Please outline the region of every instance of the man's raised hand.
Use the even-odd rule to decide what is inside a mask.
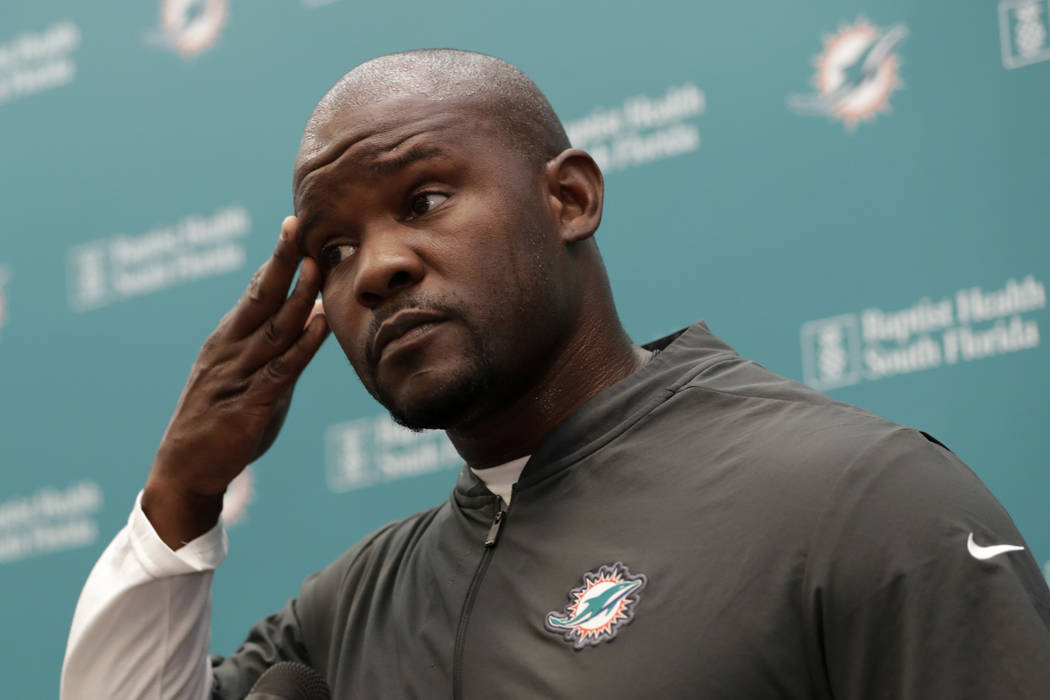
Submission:
[[[174,550],[214,526],[222,507],[222,496],[228,484],[251,462],[258,458],[271,444],[285,417],[294,384],[329,332],[323,315],[310,316],[321,284],[321,274],[313,259],[302,259],[296,243],[298,220],[287,216],[282,225],[280,238],[271,258],[256,272],[244,294],[205,342],[158,448],[143,495],[142,508],[160,537]],[[299,280],[289,296],[288,289],[302,260]]]

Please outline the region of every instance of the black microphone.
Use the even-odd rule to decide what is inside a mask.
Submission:
[[[298,662],[280,662],[271,667],[262,674],[249,692],[244,700],[331,700],[331,692],[323,676],[313,668]]]

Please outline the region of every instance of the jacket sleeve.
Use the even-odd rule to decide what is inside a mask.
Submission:
[[[842,474],[816,533],[807,572],[810,615],[824,652],[825,676],[835,698],[919,700],[929,698],[1009,698],[1017,700],[1050,699],[1050,591],[1029,549],[1007,513],[975,475],[947,449],[916,431],[903,429],[867,450]],[[1013,549],[986,549],[1009,544]]]
[[[205,700],[212,680],[207,661],[213,569],[224,559],[228,545],[222,523],[176,552],[167,547],[155,532],[140,507],[140,493],[126,526],[116,535],[93,568],[78,600],[62,668],[60,696],[63,700],[98,699]]]
[[[296,599],[291,599],[281,611],[264,619],[252,627],[246,639],[234,653],[227,657],[212,655],[210,661],[212,676],[212,700],[239,700],[246,696],[260,675],[271,666],[281,661],[297,661],[311,665],[302,637]]]
[[[345,606],[351,605],[359,587],[369,588],[362,578],[368,570],[369,558],[362,554],[369,552],[376,537],[396,524],[389,524],[356,544],[323,569],[307,576],[296,597],[288,601],[281,611],[266,618],[255,625],[239,648],[228,657],[212,656],[213,687],[212,700],[239,700],[247,694],[260,675],[271,666],[282,661],[297,661],[317,669],[331,685],[340,672],[346,673],[346,669],[340,667],[341,655],[335,633],[345,628]]]

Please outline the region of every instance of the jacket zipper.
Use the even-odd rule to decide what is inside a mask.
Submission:
[[[496,496],[496,511],[484,542],[484,549],[468,590],[458,624],[455,642],[453,670],[453,700],[462,700],[462,653],[468,622],[476,596],[496,546],[501,529],[506,517],[506,510],[499,496]]]

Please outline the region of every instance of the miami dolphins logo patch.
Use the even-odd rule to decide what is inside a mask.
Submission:
[[[569,604],[564,610],[548,612],[545,621],[546,629],[562,636],[578,650],[612,640],[623,626],[629,624],[633,620],[640,595],[648,580],[644,574],[633,575],[622,562],[600,566],[597,571],[584,573],[581,585],[569,591]]]

